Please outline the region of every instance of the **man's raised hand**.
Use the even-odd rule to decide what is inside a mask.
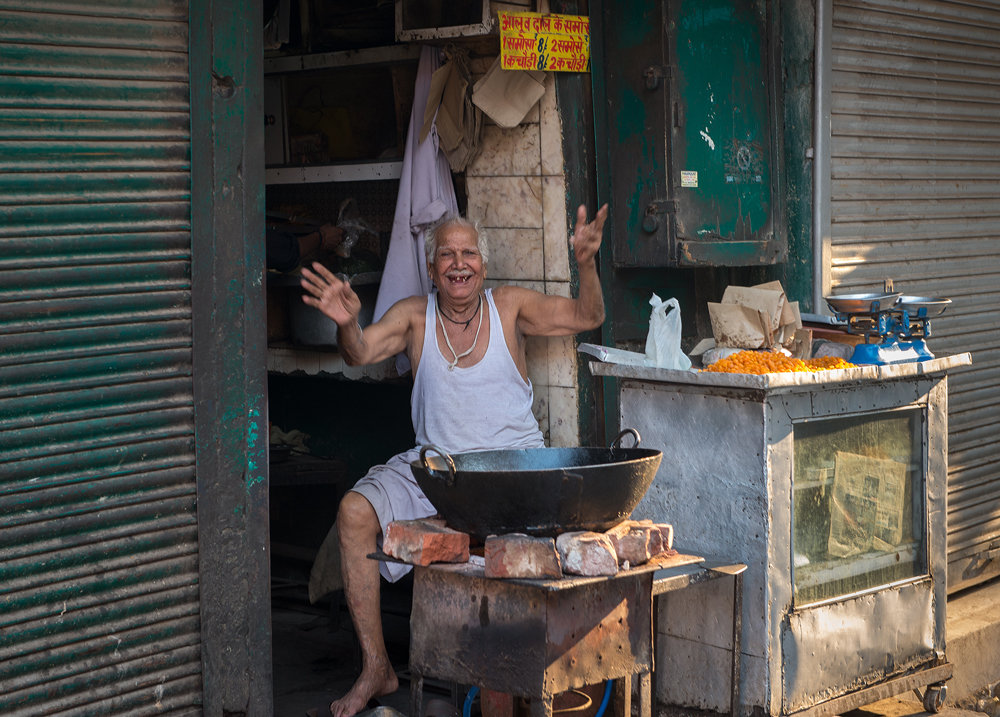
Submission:
[[[581,264],[593,258],[599,249],[602,239],[603,227],[608,214],[608,205],[604,204],[598,211],[593,221],[587,223],[587,211],[584,205],[578,206],[576,224],[572,238],[572,244],[577,263]]]
[[[356,323],[361,309],[361,301],[348,282],[340,279],[319,262],[314,262],[311,270],[303,266],[301,285],[305,292],[302,299],[306,304],[319,310],[339,325]]]

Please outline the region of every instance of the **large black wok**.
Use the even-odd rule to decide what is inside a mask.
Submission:
[[[422,447],[420,460],[411,463],[417,483],[449,526],[481,540],[489,535],[517,532],[540,536],[553,536],[572,530],[607,530],[628,517],[647,491],[662,459],[662,451],[638,448],[639,434],[632,428],[620,434],[609,448],[582,447],[491,450],[450,455],[434,446]],[[635,437],[635,445],[629,449],[620,446],[621,438],[629,433]]]

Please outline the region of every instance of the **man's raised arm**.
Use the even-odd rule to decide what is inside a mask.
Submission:
[[[334,321],[338,325],[337,344],[340,351],[348,365],[364,365],[376,363],[405,350],[410,326],[409,317],[400,302],[391,307],[379,321],[362,329],[358,320],[361,308],[361,301],[348,282],[340,279],[321,264],[313,262],[313,271],[303,267],[301,286],[306,292],[302,298],[306,304],[315,308]]]
[[[601,244],[604,224],[608,213],[608,207],[606,203],[600,208],[591,222],[587,222],[587,208],[582,205],[578,208],[576,225],[571,240],[578,267],[579,293],[576,299],[542,294],[525,290],[519,309],[519,327],[524,334],[548,336],[571,335],[598,327],[604,321],[605,311],[602,290],[596,264],[596,256]]]

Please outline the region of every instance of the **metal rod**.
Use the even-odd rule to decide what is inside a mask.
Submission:
[[[652,713],[652,697],[651,676],[651,672],[644,672],[639,674],[639,717],[651,717]]]
[[[616,717],[631,717],[632,711],[632,684],[631,675],[627,675],[619,679],[615,680],[615,713]]]
[[[410,682],[410,714],[417,717],[422,714],[422,708],[423,676],[412,672]]]
[[[832,0],[817,0],[815,12],[813,165],[813,313],[824,313],[825,304],[823,297],[826,292],[826,264],[830,258],[828,249],[831,241],[831,112],[832,94],[830,85],[832,80],[831,56],[832,52]]]
[[[740,572],[733,575],[732,651],[731,680],[730,711],[731,717],[739,717],[741,689],[741,645],[743,576]]]

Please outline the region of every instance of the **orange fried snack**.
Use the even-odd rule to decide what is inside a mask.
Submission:
[[[823,357],[804,360],[789,357],[781,353],[766,351],[747,351],[739,352],[715,362],[703,370],[709,372],[734,373],[742,373],[760,375],[770,373],[793,372],[810,372],[855,367],[855,365],[837,357]]]

